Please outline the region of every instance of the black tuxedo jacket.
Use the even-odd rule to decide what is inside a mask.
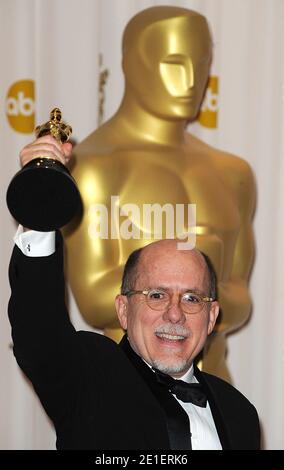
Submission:
[[[160,450],[179,449],[179,445],[172,433],[172,424],[175,417],[185,412],[174,397],[156,382],[153,372],[130,347],[127,338],[123,339],[120,345],[101,335],[90,332],[76,332],[70,321],[65,304],[65,292],[62,238],[58,233],[56,253],[48,257],[34,258],[26,257],[15,245],[10,264],[10,281],[12,293],[9,304],[9,317],[11,322],[15,356],[19,365],[32,383],[46,411],[56,427],[58,449],[114,449]],[[257,413],[252,404],[232,386],[214,376],[201,372],[196,367],[195,376],[205,387],[216,426],[223,449],[258,449],[260,437]]]

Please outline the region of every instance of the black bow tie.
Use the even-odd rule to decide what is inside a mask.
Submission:
[[[207,398],[205,393],[200,383],[187,383],[181,380],[175,379],[168,375],[163,373],[157,369],[153,368],[157,379],[157,382],[164,386],[175,395],[179,399],[184,402],[190,402],[195,405],[202,407],[206,407],[207,402]]]

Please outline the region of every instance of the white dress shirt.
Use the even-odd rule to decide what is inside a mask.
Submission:
[[[221,450],[222,448],[218,435],[208,400],[206,408],[201,407],[194,405],[191,403],[182,402],[173,395],[189,416],[191,432],[192,450]],[[193,364],[190,369],[182,377],[178,378],[188,383],[199,383],[194,375]]]
[[[188,415],[190,422],[192,449],[195,450],[218,450],[222,449],[211,411],[208,401],[206,408],[199,407],[190,403],[186,403],[179,400],[173,395]],[[39,232],[30,230],[24,232],[22,226],[20,225],[14,238],[14,241],[24,255],[34,257],[48,256],[55,252],[55,232]],[[198,383],[198,382],[194,375],[193,366],[179,379],[189,383]],[[144,362],[150,367],[151,367],[145,360]]]
[[[190,423],[192,450],[222,450],[222,448],[211,411],[208,400],[206,408],[201,407],[179,400],[173,393],[173,396],[179,403],[188,415]],[[194,375],[193,364],[191,367],[179,380],[189,383],[199,383]],[[151,368],[152,368],[145,360],[143,361]]]

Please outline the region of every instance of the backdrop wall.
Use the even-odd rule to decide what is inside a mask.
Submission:
[[[206,16],[210,24],[214,40],[214,60],[210,74],[216,77],[206,95],[203,110],[203,124],[195,122],[189,130],[208,143],[242,157],[250,163],[255,173],[258,192],[258,200],[254,223],[257,252],[250,284],[254,306],[252,316],[248,324],[237,333],[231,335],[228,342],[228,361],[235,384],[257,406],[264,430],[265,449],[284,449],[284,412],[283,401],[284,379],[284,329],[282,271],[284,228],[283,216],[284,202],[283,168],[284,136],[284,0],[170,0],[166,1],[136,0],[0,0],[0,143],[1,147],[0,198],[0,255],[1,259],[0,282],[0,449],[55,449],[54,432],[30,386],[21,373],[12,354],[10,330],[6,312],[9,295],[7,271],[16,225],[6,209],[5,196],[8,183],[19,167],[18,153],[21,147],[32,140],[34,125],[46,121],[52,107],[62,107],[64,119],[73,126],[75,140],[80,141],[98,126],[99,116],[99,84],[103,82],[104,70],[108,69],[108,76],[104,85],[104,120],[110,117],[118,107],[123,93],[123,77],[121,69],[121,39],[124,28],[129,19],[139,11],[150,6],[168,4],[195,9]],[[71,315],[76,327],[90,329],[81,318],[73,299],[71,299]]]

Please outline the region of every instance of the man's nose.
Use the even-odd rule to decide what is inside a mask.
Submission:
[[[171,298],[170,303],[164,313],[163,318],[173,323],[184,323],[186,319],[185,315],[181,308],[179,299],[178,297],[176,298]]]

